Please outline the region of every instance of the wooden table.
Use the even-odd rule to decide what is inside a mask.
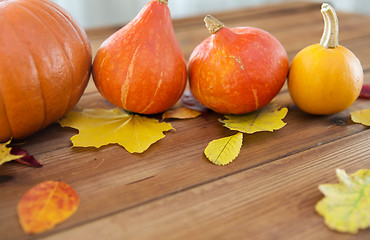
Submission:
[[[167,132],[166,137],[153,145],[144,154],[130,154],[120,146],[110,145],[99,149],[87,148],[72,148],[69,138],[78,131],[62,128],[55,124],[29,138],[22,147],[44,164],[40,170],[13,162],[0,166],[0,239],[209,239],[370,239],[370,229],[360,231],[357,235],[342,234],[329,230],[314,209],[315,205],[323,196],[318,189],[318,185],[324,183],[337,183],[335,168],[341,168],[351,173],[363,168],[370,168],[370,128],[351,122],[349,112],[370,107],[369,100],[359,99],[347,110],[333,116],[311,116],[300,111],[292,102],[285,86],[275,101],[289,109],[284,129],[271,133],[264,132],[245,136],[240,155],[233,163],[223,167],[214,165],[205,158],[203,151],[211,140],[231,135],[231,131],[222,126],[218,121],[221,115],[210,113],[207,119],[201,117],[190,120],[175,120],[171,122],[177,132]],[[278,38],[287,50],[290,60],[301,49],[320,40],[323,28],[323,21],[318,3],[295,3],[274,5],[225,13],[213,14],[229,26],[255,26],[266,30]],[[79,194],[81,201],[77,212],[69,219],[51,230],[36,236],[26,236],[18,223],[16,207],[21,195],[34,185],[46,180],[61,180],[71,185]],[[340,31],[340,44],[352,50],[362,62],[365,75],[365,83],[370,84],[370,18],[361,15],[339,13]],[[197,44],[209,35],[202,21],[203,16],[174,20],[174,27],[186,59]],[[99,94],[91,81],[77,108],[111,107]],[[88,32],[95,53],[100,43],[116,29]]]

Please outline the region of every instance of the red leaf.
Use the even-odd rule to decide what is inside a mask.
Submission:
[[[205,106],[198,102],[198,101],[192,94],[190,90],[186,90],[181,98],[182,105],[190,109],[196,110],[201,112],[203,113],[207,112],[208,109]]]
[[[208,108],[201,104],[192,94],[190,90],[185,90],[184,93],[181,98],[182,105],[188,108],[194,110],[199,111],[201,112],[203,117],[207,120],[208,118]]]
[[[363,85],[361,92],[359,97],[362,98],[366,98],[370,99],[370,85]]]
[[[28,154],[28,152],[20,148],[16,147],[12,147],[10,153],[14,155],[17,155],[24,156],[20,158],[15,160],[16,161],[30,166],[39,168],[43,166],[43,165],[36,160],[33,156]]]

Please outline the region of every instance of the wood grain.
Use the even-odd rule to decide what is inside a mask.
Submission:
[[[87,233],[86,238],[111,239],[118,239],[116,233],[124,239],[154,239],[187,239],[191,236],[196,236],[196,239],[244,239],[247,235],[249,239],[352,239],[350,235],[334,233],[326,229],[322,219],[313,210],[314,204],[323,197],[316,186],[322,183],[336,183],[335,168],[344,168],[350,172],[355,171],[359,168],[370,168],[369,153],[367,148],[370,142],[369,132],[364,132],[357,135],[335,141],[259,166],[220,178],[216,181],[200,185],[179,193],[170,195],[152,202],[142,204],[107,217],[73,228],[58,235],[43,239],[65,239]],[[369,231],[363,231],[355,237],[365,239],[369,237]]]
[[[311,116],[300,111],[292,102],[285,86],[275,101],[289,109],[286,127],[273,133],[259,133],[244,136],[244,142],[239,156],[233,163],[223,167],[213,165],[204,157],[203,150],[211,140],[233,134],[217,120],[223,116],[212,112],[206,118],[200,117],[195,119],[170,121],[177,130],[168,132],[165,138],[156,143],[142,154],[129,154],[121,146],[111,145],[100,148],[72,148],[69,138],[78,131],[53,125],[25,140],[22,146],[45,164],[43,168],[35,169],[12,162],[0,166],[0,239],[192,239],[370,239],[370,229],[364,230],[355,236],[337,233],[328,229],[313,208],[322,196],[317,187],[320,183],[336,182],[335,168],[342,168],[351,173],[361,168],[370,168],[370,128],[350,122],[350,111],[369,108],[369,100],[359,99],[348,109],[338,114],[329,116]],[[214,14],[228,26],[253,26],[265,29],[278,38],[287,50],[290,60],[301,49],[320,40],[323,27],[319,4],[298,2],[297,3],[270,5],[264,8],[257,8]],[[80,206],[75,215],[52,230],[36,236],[28,236],[23,233],[18,223],[16,207],[21,195],[34,185],[45,180],[61,180],[72,186],[80,196]],[[340,31],[340,43],[354,52],[363,64],[366,84],[370,83],[370,18],[352,14],[339,13]],[[203,16],[175,20],[173,25],[184,54],[187,59],[196,45],[209,35],[202,22]],[[97,91],[91,80],[76,108],[113,107]],[[94,52],[107,37],[119,28],[113,28],[88,32]]]

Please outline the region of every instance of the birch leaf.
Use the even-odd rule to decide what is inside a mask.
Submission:
[[[243,134],[239,132],[239,133],[236,134],[231,136],[219,139],[214,140],[210,142],[204,151],[205,154],[208,159],[213,163],[217,165],[225,165],[231,163],[239,154],[242,144],[243,138]]]
[[[352,113],[351,114],[351,118],[353,122],[362,124],[366,126],[370,126],[370,109],[365,109],[360,111],[356,111]]]
[[[202,114],[200,111],[195,110],[185,107],[179,107],[181,108],[172,109],[165,112],[162,116],[162,120],[165,119],[173,118],[178,119],[188,119],[195,118]]]
[[[53,228],[57,224],[66,220],[76,211],[79,204],[79,197],[73,188],[63,182],[45,181],[35,186],[24,194],[18,204],[18,213],[19,221],[24,231],[28,234],[37,234]]]
[[[225,115],[226,120],[218,120],[226,125],[224,126],[232,130],[236,130],[245,133],[251,134],[256,132],[265,131],[272,131],[280,129],[286,125],[286,123],[282,121],[288,113],[288,108],[283,108],[279,110],[280,106],[274,104],[270,104],[262,108],[251,113],[242,115]]]
[[[360,170],[353,174],[347,175],[345,171],[337,168],[336,173],[340,183],[336,184],[323,184],[319,186],[320,191],[326,196],[316,204],[316,211],[325,218],[326,225],[331,229],[348,233],[357,233],[359,229],[364,229],[370,226],[370,170]]]
[[[129,153],[141,153],[148,149],[155,142],[164,137],[163,131],[168,131],[173,129],[170,123],[160,123],[155,119],[149,118],[135,114],[130,114],[115,108],[113,109],[85,109],[80,112],[71,112],[58,122],[64,127],[71,127],[79,130],[79,133],[71,138],[74,147],[96,147],[98,148],[104,145],[112,144],[116,143],[124,147]]]
[[[11,140],[9,140],[9,141],[5,143],[1,143],[0,146],[0,165],[4,164],[3,163],[18,159],[20,158],[20,155],[15,155],[11,153],[12,148],[7,147]]]

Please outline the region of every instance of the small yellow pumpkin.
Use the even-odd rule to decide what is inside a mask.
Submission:
[[[316,44],[306,47],[297,54],[291,63],[288,80],[288,87],[291,98],[300,109],[310,114],[325,115],[337,113],[346,109],[356,100],[360,93],[363,82],[363,70],[360,62],[356,56],[348,49],[338,44],[338,20],[334,8],[328,4],[324,3],[321,8],[321,12],[324,18],[325,25],[324,32],[321,39],[320,44]]]

